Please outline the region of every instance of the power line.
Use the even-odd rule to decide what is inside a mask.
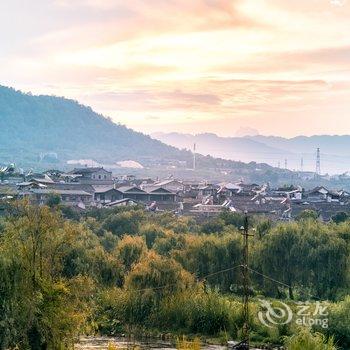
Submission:
[[[292,287],[290,286],[289,285],[277,280],[270,277],[264,274],[252,269],[248,267],[248,268],[250,271],[255,273],[265,278],[270,280],[271,281],[284,286],[288,288]]]
[[[224,269],[201,277],[198,281],[199,282],[203,281],[208,278],[225,272],[231,271],[239,267],[242,267],[242,265],[240,264],[233,267]],[[177,283],[173,283],[165,285],[156,287],[149,287],[141,289],[135,290],[132,291],[134,292],[140,292],[154,290],[167,289],[165,288],[171,287],[177,285]]]

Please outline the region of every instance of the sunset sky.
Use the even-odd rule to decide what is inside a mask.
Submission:
[[[116,121],[143,132],[172,131],[196,133],[211,132],[232,137],[241,126],[258,129],[260,133],[286,136],[320,134],[350,134],[350,0],[83,0],[1,0],[0,5],[0,38],[1,42],[0,69],[0,84],[13,87],[27,92],[52,94],[75,99],[110,117]]]

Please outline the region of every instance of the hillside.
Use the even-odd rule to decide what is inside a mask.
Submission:
[[[130,158],[142,161],[150,157],[178,157],[186,159],[187,154],[140,133],[135,132],[121,125],[118,125],[96,113],[90,108],[82,105],[72,100],[50,96],[34,96],[22,93],[6,87],[0,87],[0,137],[1,143],[0,162],[13,161],[28,163],[36,163],[41,153],[52,152],[57,153],[59,162],[77,158],[90,158],[103,162],[113,162]]]
[[[75,101],[64,98],[44,95],[38,96],[23,93],[10,88],[0,86],[0,163],[14,162],[23,167],[63,167],[70,159],[92,159],[103,164],[114,164],[118,161],[131,159],[137,161],[146,166],[165,165],[180,162],[186,167],[192,166],[192,155],[190,151],[182,150],[165,144],[148,136],[115,123],[101,115],[96,113],[89,107],[84,106]],[[230,168],[248,173],[256,171],[257,165],[254,161],[248,164],[198,155],[197,163],[198,169]],[[259,170],[272,172],[273,170],[269,165],[259,164]],[[42,159],[42,154],[50,154],[46,158]]]

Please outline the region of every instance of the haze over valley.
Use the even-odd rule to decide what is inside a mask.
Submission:
[[[350,171],[350,135],[331,135],[301,136],[290,138],[285,138],[277,136],[250,135],[237,137],[221,137],[215,134],[209,133],[196,134],[168,133],[157,132],[151,134],[152,137],[172,146],[182,149],[192,150],[195,143],[197,152],[202,154],[245,162],[255,161],[259,163],[266,163],[275,167],[285,168],[296,171],[305,171],[316,172],[316,160],[317,148],[320,148],[321,154],[321,173],[340,174]]]

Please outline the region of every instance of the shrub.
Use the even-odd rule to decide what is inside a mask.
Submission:
[[[327,338],[323,335],[319,333],[311,333],[309,329],[303,328],[298,331],[298,333],[286,339],[285,344],[287,350],[336,350],[336,346],[334,344],[333,338]]]

